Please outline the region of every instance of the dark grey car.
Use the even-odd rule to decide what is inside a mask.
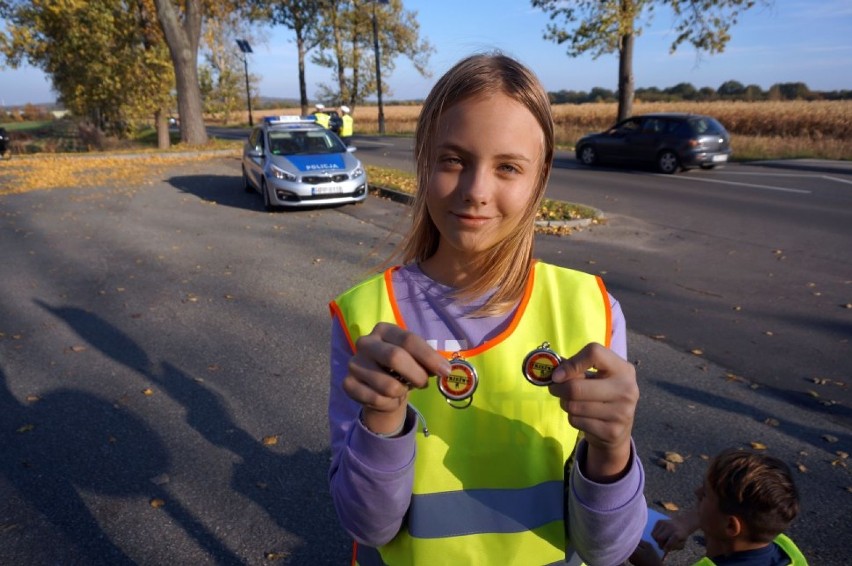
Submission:
[[[698,167],[710,169],[727,162],[731,154],[730,136],[723,126],[714,118],[702,115],[682,113],[659,113],[635,116],[618,123],[607,131],[585,136],[579,140],[576,146],[576,158],[586,165],[602,163],[649,165],[666,174]]]

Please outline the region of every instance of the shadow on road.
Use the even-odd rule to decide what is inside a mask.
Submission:
[[[169,184],[181,191],[205,201],[214,202],[221,205],[248,210],[263,211],[263,202],[261,196],[255,192],[250,193],[243,190],[240,175],[189,175],[187,176],[175,176],[168,179]]]
[[[166,444],[146,423],[122,407],[85,392],[60,389],[29,405],[20,404],[7,388],[5,375],[0,371],[0,416],[4,475],[40,514],[76,542],[83,562],[87,564],[134,564],[105,533],[78,494],[79,489],[119,498],[143,498],[138,513],[166,513],[200,547],[219,564],[244,564],[216,533],[233,529],[206,524],[168,491],[168,485],[154,485],[151,478],[170,473],[172,456]],[[237,456],[229,488],[262,508],[278,526],[295,536],[286,552],[289,562],[303,564],[329,563],[330,557],[340,556],[341,547],[329,541],[327,516],[332,515],[326,480],[330,451],[313,452],[301,448],[290,454],[276,453],[239,426],[218,394],[169,362],[153,362],[143,348],[114,326],[93,313],[71,306],[53,306],[37,300],[36,304],[65,323],[93,348],[139,374],[143,385],[153,383],[184,409],[186,423],[201,435],[204,440]],[[157,510],[147,503],[156,496],[167,503]],[[224,488],[210,485],[200,487],[213,495]],[[271,540],[269,551],[282,541]],[[26,433],[16,431],[32,426]]]
[[[825,448],[824,431],[819,429],[784,422],[783,415],[771,414],[763,411],[749,404],[716,395],[705,390],[685,386],[672,383],[656,382],[657,387],[673,395],[697,405],[711,407],[725,411],[737,416],[748,415],[756,422],[764,422],[768,419],[775,419],[779,420],[778,430],[809,445],[823,449]],[[852,436],[845,434],[839,437],[839,442],[846,446],[852,440]]]

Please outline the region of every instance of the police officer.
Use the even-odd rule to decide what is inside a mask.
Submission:
[[[340,109],[343,115],[342,118],[342,125],[340,135],[341,138],[347,146],[350,145],[350,142],[354,127],[354,120],[350,113],[350,110],[348,106],[342,105]]]
[[[322,103],[315,104],[315,110],[313,114],[315,116],[317,124],[318,124],[326,128],[330,127],[329,126],[330,115],[325,112],[325,107]]]

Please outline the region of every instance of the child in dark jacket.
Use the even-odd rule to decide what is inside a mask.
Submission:
[[[776,458],[767,455],[732,449],[728,449],[717,455],[711,462],[703,483],[695,491],[698,501],[696,506],[681,513],[669,520],[656,522],[651,535],[665,554],[662,559],[648,542],[642,542],[629,561],[635,566],[659,566],[669,551],[681,549],[690,534],[699,529],[703,531],[706,541],[706,555],[694,566],[761,566],[806,565],[807,561],[792,541],[783,534],[800,510],[798,493],[788,466]]]

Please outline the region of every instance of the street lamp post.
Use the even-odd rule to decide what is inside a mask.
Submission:
[[[247,99],[247,103],[249,119],[249,125],[253,127],[253,121],[251,103],[251,99],[248,70],[247,61],[247,54],[254,52],[247,40],[237,39],[236,41],[243,55],[245,71],[245,78]]]
[[[385,132],[385,126],[382,97],[381,72],[380,55],[378,35],[378,26],[376,12],[376,4],[388,4],[390,0],[373,0],[372,20],[376,73],[377,96],[378,102],[378,123],[379,133],[383,135]]]

